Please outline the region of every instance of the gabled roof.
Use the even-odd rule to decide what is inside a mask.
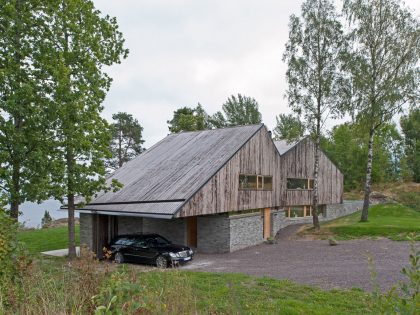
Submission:
[[[107,178],[108,185],[114,178],[124,185],[118,192],[102,192],[89,204],[85,206],[80,210],[95,211],[100,212],[104,211],[130,213],[161,216],[171,216],[224,166],[246,142],[262,128],[262,124],[193,132],[186,132],[169,135],[146,151],[120,168]]]
[[[284,140],[280,140],[274,141],[274,143],[277,149],[281,156],[282,155],[284,154],[296,145],[301,141],[303,140],[302,138],[302,140],[295,142],[288,143],[288,142]]]

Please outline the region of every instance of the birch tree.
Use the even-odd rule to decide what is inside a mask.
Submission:
[[[368,221],[369,196],[371,191],[372,163],[374,151],[373,145],[374,136],[385,123],[389,122],[396,113],[400,112],[406,103],[418,101],[420,77],[418,64],[420,55],[420,31],[419,22],[411,11],[403,6],[399,0],[345,0],[343,10],[350,25],[350,34],[352,41],[352,48],[346,59],[345,68],[351,75],[354,115],[359,122],[366,127],[369,137],[365,182],[364,187],[364,200],[361,221]]]
[[[117,63],[127,56],[128,52],[123,46],[124,41],[115,18],[104,16],[94,8],[93,1],[79,0],[55,0],[50,2],[51,16],[50,34],[46,34],[46,40],[51,44],[48,51],[51,62],[50,72],[52,80],[53,100],[54,100],[56,140],[55,149],[52,153],[55,162],[52,170],[54,187],[53,195],[56,199],[63,200],[66,196],[68,207],[69,258],[75,257],[75,228],[74,224],[75,196],[83,196],[87,202],[95,192],[105,188],[105,170],[104,159],[110,155],[109,148],[111,137],[110,129],[105,119],[100,116],[103,109],[102,104],[111,83],[111,79],[102,68]]]
[[[318,184],[320,140],[325,125],[325,121],[330,117],[340,116],[343,111],[341,99],[345,93],[345,81],[341,75],[339,67],[341,58],[341,51],[345,48],[342,27],[338,20],[333,2],[326,0],[308,0],[303,3],[301,10],[301,17],[293,15],[290,17],[289,30],[289,38],[283,58],[287,63],[288,68],[286,75],[288,86],[286,94],[289,105],[293,111],[303,118],[304,124],[311,134],[315,144],[314,169],[313,177],[314,181],[312,194],[313,222],[315,228],[320,228],[317,211],[318,207]]]

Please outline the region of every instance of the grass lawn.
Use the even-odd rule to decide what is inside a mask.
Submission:
[[[322,224],[320,232],[315,232],[311,229],[306,230],[301,233],[306,234],[314,233],[323,236],[333,235],[341,239],[348,239],[368,237],[386,237],[395,240],[407,240],[407,236],[413,232],[416,240],[420,240],[420,212],[406,206],[397,203],[393,204],[381,204],[372,206],[369,210],[368,222],[360,222],[360,211],[347,216],[336,219]]]
[[[370,296],[361,290],[336,290],[326,291],[311,286],[299,285],[289,281],[284,281],[268,278],[258,278],[241,274],[226,274],[180,271],[155,271],[151,272],[139,273],[127,277],[131,283],[122,294],[121,288],[117,291],[122,298],[117,300],[113,306],[115,310],[123,310],[132,300],[144,305],[145,313],[158,314],[276,314],[364,314],[374,313],[372,309],[373,304]],[[106,304],[107,298],[102,301]]]
[[[67,226],[58,227],[43,229],[23,230],[18,233],[18,239],[23,242],[31,254],[36,254],[45,251],[60,249],[66,248],[68,246],[67,237]],[[76,225],[76,244],[79,245],[79,225]]]

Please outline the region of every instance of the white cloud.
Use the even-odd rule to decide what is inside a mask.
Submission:
[[[283,97],[286,89],[285,74],[286,68],[281,59],[288,36],[288,21],[291,14],[299,14],[302,1],[278,0],[247,1],[243,0],[199,0],[126,0],[122,1],[94,0],[97,7],[105,14],[116,16],[130,53],[127,59],[108,70],[114,81],[105,103],[104,117],[110,119],[113,112],[125,111],[134,115],[144,127],[144,135],[147,148],[168,134],[167,120],[171,118],[174,110],[181,106],[195,106],[199,101],[210,114],[218,110],[229,95],[240,93],[253,97],[259,102],[264,121],[270,129],[274,127],[276,114],[288,111],[287,100]],[[420,4],[412,0],[406,3],[420,12]]]

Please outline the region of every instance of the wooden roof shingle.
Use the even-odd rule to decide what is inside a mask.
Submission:
[[[218,170],[230,160],[234,155],[264,124],[258,124],[211,130],[171,134],[134,159],[130,161],[106,179],[109,184],[114,178],[124,185],[118,192],[100,192],[89,205],[87,205],[82,209],[117,211],[128,212],[161,213],[167,215],[174,213],[184,202],[180,202],[189,199],[209,180],[216,174]],[[122,204],[131,204],[130,206]]]

